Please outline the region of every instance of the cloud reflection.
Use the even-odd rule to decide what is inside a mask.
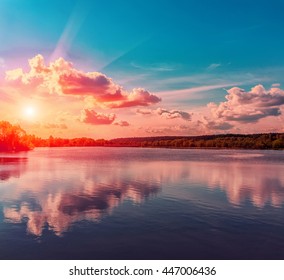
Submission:
[[[284,180],[283,169],[281,165],[271,165],[255,164],[253,165],[242,163],[223,164],[218,166],[208,166],[206,169],[205,166],[199,166],[199,170],[206,176],[202,178],[206,179],[209,188],[220,188],[225,192],[230,203],[237,205],[241,205],[245,200],[250,200],[254,206],[261,208],[268,204],[274,207],[281,207],[284,202]]]
[[[179,162],[171,163],[169,168],[167,163],[161,165],[160,179],[164,181],[169,185],[176,186],[177,184],[182,185],[182,190],[184,190],[184,185],[188,186],[187,191],[178,191],[176,187],[173,192],[169,190],[170,196],[174,196],[179,198],[192,200],[197,195],[191,188],[197,186],[199,188],[213,190],[222,190],[226,195],[228,202],[234,206],[242,206],[246,201],[250,201],[255,207],[262,208],[266,205],[270,205],[273,207],[282,207],[284,203],[284,168],[282,164],[260,163],[252,163],[247,162],[249,157],[245,158],[240,154],[232,157],[234,161],[213,161]],[[214,198],[207,193],[202,192],[197,199],[199,201],[208,200],[208,194],[210,201],[209,203],[214,204]]]
[[[27,161],[6,162],[3,166],[11,172],[6,176],[0,174],[3,178],[22,176],[14,180],[8,180],[3,183],[0,190],[5,222],[16,223],[26,223],[28,233],[38,236],[43,235],[44,230],[49,230],[60,236],[71,228],[74,223],[85,220],[95,222],[112,213],[114,209],[126,201],[131,201],[136,204],[141,204],[148,198],[158,193],[163,189],[160,195],[164,198],[169,197],[176,200],[189,200],[195,203],[206,203],[213,207],[223,207],[219,205],[227,202],[234,206],[244,206],[245,201],[250,201],[255,207],[262,208],[267,205],[274,207],[282,207],[284,202],[284,167],[280,164],[262,161],[260,155],[253,155],[251,159],[246,159],[239,151],[230,158],[221,156],[208,160],[197,160],[192,154],[192,159],[174,160],[157,159],[151,154],[150,161],[141,149],[138,153],[142,153],[137,158],[126,160],[127,156],[113,151],[112,157],[107,158],[105,154],[110,152],[106,149],[97,150],[96,159],[85,159],[83,154],[74,159],[64,159],[56,154],[56,150],[51,150],[48,157],[38,156],[33,156]],[[220,202],[216,195],[216,190],[221,190],[226,194],[227,200]],[[145,149],[147,154],[153,151]],[[14,169],[10,170],[11,165]]]
[[[38,181],[31,185],[29,176],[22,178],[19,188],[15,188],[14,192],[6,194],[6,201],[11,203],[6,203],[3,208],[4,216],[6,222],[15,223],[21,223],[27,220],[27,232],[40,237],[45,229],[53,231],[56,235],[61,236],[64,232],[68,231],[71,225],[78,221],[86,220],[95,222],[101,220],[104,216],[109,214],[118,206],[126,200],[132,201],[133,203],[140,204],[146,199],[159,192],[159,185],[149,181],[141,180],[126,182],[117,179],[115,175],[103,174],[98,177],[92,174],[96,174],[93,167],[87,166],[77,173],[76,179],[72,178],[72,186],[68,187],[63,185],[69,182],[64,181],[64,178],[67,174],[62,173],[62,183],[56,182],[56,175],[49,185],[45,185],[46,181],[42,182]],[[52,189],[51,184],[56,184],[56,189]]]

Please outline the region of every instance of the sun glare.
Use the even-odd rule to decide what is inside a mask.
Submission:
[[[35,108],[31,106],[28,106],[24,108],[23,113],[26,118],[33,118],[35,116],[36,112]]]

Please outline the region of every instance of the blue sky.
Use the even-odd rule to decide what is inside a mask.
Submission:
[[[262,1],[221,1],[199,0],[175,1],[171,0],[141,1],[93,1],[83,0],[79,1],[29,0],[1,0],[0,7],[0,64],[3,71],[19,67],[28,70],[27,60],[38,54],[43,55],[47,63],[56,59],[60,56],[74,64],[76,68],[85,71],[98,71],[104,73],[128,90],[137,87],[142,87],[152,92],[158,93],[168,107],[179,106],[184,110],[214,102],[224,101],[225,89],[237,86],[249,91],[251,87],[261,83],[267,89],[273,84],[283,84],[284,56],[283,46],[284,40],[283,32],[284,22],[284,0]],[[180,98],[168,98],[172,93],[177,94],[182,90],[208,86],[208,90],[198,90]]]
[[[283,65],[284,59],[282,46],[284,39],[282,32],[284,24],[283,12],[284,8],[284,1],[208,1],[166,1],[114,1],[82,1],[2,0],[0,5],[1,31],[0,35],[1,43],[1,53],[13,55],[18,51],[29,57],[38,53],[52,53],[65,29],[70,25],[68,36],[68,49],[64,55],[89,61],[90,67],[96,67],[97,59],[100,67],[105,66],[104,71],[111,71],[116,69],[130,71],[133,64],[143,67],[164,65],[168,69],[178,70],[174,74],[186,74],[199,73],[212,64],[220,64],[224,67],[223,71],[254,71]]]

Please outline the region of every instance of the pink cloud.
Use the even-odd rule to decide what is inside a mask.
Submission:
[[[113,83],[111,79],[106,76],[102,74],[97,72],[89,73],[72,73],[60,75],[58,82],[61,88],[62,93],[66,94],[77,95],[90,95],[94,96],[97,101],[101,102],[105,102],[121,100],[125,99],[125,96],[122,95],[122,89],[117,85]]]
[[[155,95],[154,95],[150,93],[146,90],[142,88],[134,88],[130,94],[129,94],[126,99],[121,101],[115,102],[109,104],[108,107],[113,108],[120,108],[138,106],[148,106],[152,104],[155,104],[161,101],[161,99]]]
[[[161,116],[166,118],[167,119],[173,119],[180,118],[187,121],[191,120],[192,113],[191,115],[190,113],[178,110],[169,110],[161,108],[159,108],[155,110],[155,113]]]
[[[180,136],[190,134],[194,134],[194,126],[182,125],[174,125],[176,126],[171,126],[153,127],[149,127],[145,128],[145,132],[151,134],[156,134],[160,136],[162,135],[166,136],[167,135],[178,135]]]
[[[116,115],[114,114],[108,114],[98,113],[93,110],[87,109],[85,109],[81,111],[81,114],[80,121],[88,124],[97,125],[107,125],[112,124],[116,117]]]
[[[99,72],[84,72],[76,69],[71,62],[65,61],[62,57],[47,65],[45,63],[42,55],[38,55],[29,60],[30,71],[26,72],[21,68],[8,71],[6,71],[6,80],[18,86],[27,86],[45,90],[50,94],[69,95],[80,96],[84,97],[88,96],[92,96],[95,102],[100,103],[106,107],[113,108],[117,108],[137,106],[148,106],[160,102],[161,99],[142,88],[135,88],[130,92],[128,92],[119,85],[115,83],[112,79]]]
[[[67,125],[62,123],[61,124],[55,123],[46,123],[44,126],[44,128],[49,129],[68,129]]]
[[[228,122],[227,122],[220,120],[212,120],[203,116],[202,116],[201,120],[199,120],[197,121],[197,125],[202,126],[206,131],[224,130],[229,130],[233,128],[234,126]]]
[[[148,109],[137,109],[136,112],[137,114],[144,115],[151,115],[152,114],[152,110]]]
[[[192,117],[192,113],[190,113],[183,111],[175,109],[174,110],[170,110],[162,108],[158,108],[154,110],[141,109],[137,109],[136,112],[137,114],[144,115],[158,115],[164,118],[169,119],[176,119],[180,118],[187,121],[190,121]]]
[[[256,122],[261,119],[271,116],[277,116],[281,115],[280,106],[284,104],[284,91],[278,88],[271,88],[270,90],[266,90],[262,85],[257,85],[247,92],[237,87],[234,87],[228,90],[228,95],[226,95],[227,101],[218,104],[212,103],[208,104],[208,106],[211,110],[213,118],[225,121],[234,121],[242,123],[252,123]]]
[[[115,124],[113,125],[125,127],[127,126],[131,126],[130,125],[127,121],[119,121],[112,124]]]

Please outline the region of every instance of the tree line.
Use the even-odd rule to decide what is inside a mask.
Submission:
[[[33,149],[35,147],[83,147],[90,146],[117,147],[127,147],[172,148],[211,148],[234,149],[284,149],[284,133],[266,133],[243,135],[245,134],[202,135],[200,136],[172,136],[150,137],[142,137],[118,138],[109,140],[101,139],[95,139],[86,137],[72,138],[60,138],[51,136],[45,139],[32,135],[27,134],[19,125],[13,125],[5,121],[0,121],[0,151],[8,152],[25,151]]]
[[[184,137],[171,136],[161,137],[150,137],[146,138],[142,137],[136,138],[122,138],[114,139],[109,141],[108,145],[115,146],[143,147],[151,147],[174,148],[211,148],[234,149],[284,149],[284,133],[263,133],[261,134],[234,134],[212,135],[207,135]]]

